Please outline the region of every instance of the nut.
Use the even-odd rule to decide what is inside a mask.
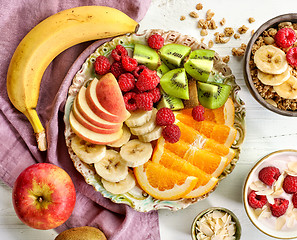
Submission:
[[[275,40],[274,42],[274,38],[273,38],[269,36],[270,37],[264,37],[264,40],[265,44],[270,45],[274,44]]]

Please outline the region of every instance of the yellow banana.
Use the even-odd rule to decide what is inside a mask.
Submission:
[[[45,70],[52,60],[60,53],[66,49],[76,44],[87,41],[117,36],[137,31],[138,23],[122,12],[113,8],[101,6],[83,6],[62,11],[45,19],[30,31],[19,44],[11,60],[8,71],[7,78],[7,87],[8,95],[13,105],[20,111],[26,115],[30,122],[36,135],[38,147],[41,151],[45,151],[47,147],[45,131],[36,111],[39,94],[40,83]]]

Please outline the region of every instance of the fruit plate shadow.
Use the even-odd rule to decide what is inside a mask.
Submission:
[[[146,44],[148,37],[155,33],[162,35],[165,40],[165,44],[174,43],[182,44],[191,47],[192,50],[199,49],[206,49],[207,45],[199,43],[197,39],[187,35],[183,35],[174,31],[166,31],[155,29],[153,30],[147,30],[142,33],[121,36],[115,38],[111,41],[99,46],[85,61],[81,68],[77,72],[69,89],[65,109],[64,119],[65,125],[65,137],[70,156],[76,169],[81,173],[87,183],[93,186],[95,190],[100,192],[103,196],[112,200],[113,202],[126,204],[138,211],[145,212],[161,209],[179,210],[207,197],[209,193],[197,198],[173,200],[172,201],[156,199],[144,192],[141,188],[137,186],[127,193],[123,194],[112,194],[105,190],[92,164],[87,164],[81,161],[75,154],[71,148],[71,140],[75,135],[71,129],[69,122],[69,116],[74,99],[82,86],[96,77],[93,65],[95,60],[99,55],[110,56],[112,50],[119,44],[123,45],[128,51],[132,52],[136,43]],[[214,59],[214,64],[211,76],[215,82],[231,85],[231,91],[230,96],[234,102],[235,112],[234,128],[237,128],[237,136],[231,148],[235,151],[235,157],[219,177],[220,181],[232,172],[238,160],[240,152],[240,148],[245,136],[245,109],[244,102],[239,98],[238,94],[240,87],[236,84],[234,75],[231,70],[221,59],[216,52]]]

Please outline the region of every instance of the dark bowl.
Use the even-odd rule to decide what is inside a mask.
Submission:
[[[289,116],[293,117],[297,117],[297,110],[295,111],[283,110],[276,107],[267,102],[259,93],[254,84],[252,79],[250,70],[249,63],[251,56],[252,47],[253,45],[261,34],[266,30],[272,27],[276,27],[279,23],[284,22],[288,22],[297,23],[297,13],[288,13],[290,14],[286,14],[278,16],[269,20],[259,27],[255,33],[254,33],[249,42],[247,46],[244,58],[244,76],[246,84],[250,92],[255,99],[263,106],[269,110],[281,115]]]

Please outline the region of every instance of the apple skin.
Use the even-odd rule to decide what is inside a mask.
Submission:
[[[76,197],[75,187],[69,175],[61,168],[55,165],[48,163],[38,163],[30,166],[23,171],[18,177],[14,184],[12,195],[13,205],[17,215],[23,223],[33,228],[44,230],[56,228],[65,222],[71,215],[75,205]]]

